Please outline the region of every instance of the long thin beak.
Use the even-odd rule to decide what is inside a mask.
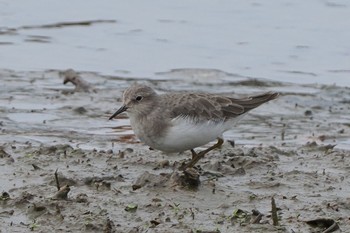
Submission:
[[[128,109],[127,106],[124,105],[118,109],[109,119],[110,120],[111,120],[119,114],[127,110]]]

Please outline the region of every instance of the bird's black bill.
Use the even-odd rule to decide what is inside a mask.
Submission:
[[[119,114],[127,110],[127,108],[125,105],[121,107],[108,119],[111,120]]]

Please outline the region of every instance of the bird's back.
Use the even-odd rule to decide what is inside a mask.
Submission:
[[[273,92],[269,92],[262,94],[253,96],[246,98],[237,99],[237,98],[226,97],[214,94],[198,93],[173,93],[160,95],[159,97],[163,99],[164,108],[168,109],[170,118],[175,118],[180,117],[187,118],[196,122],[207,121],[225,121],[239,116],[275,98],[280,94]]]

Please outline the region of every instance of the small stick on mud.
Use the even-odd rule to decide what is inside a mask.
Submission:
[[[325,228],[325,230],[319,232],[326,233],[330,233],[335,231],[339,229],[340,229],[338,224],[335,220],[331,219],[323,218],[319,218],[321,219],[318,219],[306,221],[306,223],[312,226],[312,227],[316,227]]]
[[[330,233],[335,231],[339,229],[339,226],[335,221],[331,226],[322,232],[323,233]]]
[[[192,208],[189,208],[191,217],[192,217],[192,221],[193,220],[195,219],[195,215]]]
[[[263,216],[263,215],[260,211],[256,210],[252,210],[253,213],[252,216],[257,216],[251,220],[251,223],[254,224],[258,224],[261,220]]]
[[[36,170],[40,170],[41,168],[35,164],[32,164],[32,165],[35,171]]]
[[[279,224],[278,220],[277,209],[274,197],[272,197],[271,200],[272,211],[271,209],[272,215],[273,225],[276,226],[280,225]]]
[[[54,199],[62,199],[67,200],[68,196],[67,196],[70,190],[70,189],[69,185],[64,185],[62,188],[60,185],[58,177],[58,168],[57,168],[54,174],[55,175],[56,187],[57,185],[58,192],[55,194]]]
[[[58,168],[57,168],[54,174],[55,176],[56,186],[59,192],[60,189],[60,186],[58,178]]]

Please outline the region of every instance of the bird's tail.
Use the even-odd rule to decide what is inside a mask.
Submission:
[[[268,92],[266,93],[254,96],[248,97],[249,98],[238,99],[230,98],[232,101],[233,102],[237,104],[242,106],[244,109],[244,113],[245,113],[271,100],[276,99],[279,95],[279,93],[275,92]]]

